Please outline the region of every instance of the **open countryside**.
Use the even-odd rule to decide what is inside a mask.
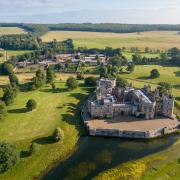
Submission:
[[[180,47],[180,35],[175,31],[155,31],[136,33],[113,33],[95,32],[91,32],[69,31],[49,31],[48,33],[42,36],[43,41],[47,42],[57,38],[58,42],[69,38],[73,39],[76,47],[98,48],[104,48],[108,46],[111,47],[115,48],[119,48],[126,47],[127,49],[133,47],[137,47],[143,51],[145,47],[149,47],[151,49],[157,49],[166,50],[173,47]]]
[[[161,103],[164,96],[173,102],[171,108],[166,108],[173,115],[167,120],[173,123],[175,119],[179,124],[180,110],[180,68],[179,64],[180,52],[180,36],[178,31],[153,31],[129,33],[88,32],[72,31],[50,31],[46,25],[39,25],[23,24],[27,32],[22,37],[17,33],[18,29],[8,36],[8,27],[6,33],[9,39],[4,38],[0,39],[0,48],[5,48],[0,50],[0,98],[0,139],[8,150],[4,151],[3,145],[0,145],[0,155],[11,161],[12,165],[5,160],[1,164],[6,163],[7,166],[0,166],[0,180],[19,180],[34,179],[57,180],[61,179],[72,180],[96,179],[101,180],[111,179],[136,180],[158,180],[160,176],[165,179],[179,179],[180,143],[179,128],[170,127],[175,134],[166,135],[164,130],[170,126],[160,129],[161,137],[151,140],[145,139],[125,139],[97,137],[91,137],[86,126],[83,112],[88,113],[87,117],[91,116],[89,109],[85,105],[95,93],[97,80],[101,79],[107,81],[116,79],[119,85],[116,90],[123,90],[136,88],[132,91],[140,91],[145,89],[144,85],[150,85],[151,101],[154,103],[156,89],[163,94],[159,93],[157,102]],[[136,117],[147,123],[157,118],[145,120],[143,115]],[[17,160],[11,159],[15,151],[18,156]],[[137,47],[136,52],[132,52],[132,47]],[[111,119],[107,117],[106,121],[110,120],[107,124],[111,124]],[[77,48],[82,47],[81,54]],[[26,31],[22,29],[21,35]],[[34,29],[30,32],[26,29]],[[95,50],[90,48],[100,48]],[[145,51],[148,46],[148,52]]]
[[[0,36],[3,35],[19,34],[26,34],[27,32],[23,29],[16,27],[0,27]]]

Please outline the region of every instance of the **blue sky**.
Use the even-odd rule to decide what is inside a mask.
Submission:
[[[131,23],[146,23],[151,24],[153,23],[180,24],[180,0],[0,0],[0,22],[24,22],[47,23],[75,22],[92,22],[96,23],[101,22],[108,22]]]

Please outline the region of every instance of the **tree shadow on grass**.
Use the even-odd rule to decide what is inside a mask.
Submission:
[[[52,136],[48,136],[46,137],[42,137],[32,141],[32,143],[36,143],[42,145],[51,144],[55,143],[52,138]]]
[[[20,84],[19,87],[21,92],[27,92],[31,90],[31,82],[27,82],[29,83]]]
[[[49,88],[51,89],[47,88],[49,89],[41,89],[39,90],[40,92],[51,93],[49,92],[54,93],[61,93],[66,92],[69,90],[66,88],[57,88],[53,89]]]
[[[19,108],[21,109],[16,109],[8,110],[8,113],[25,113],[29,112],[29,109],[27,108]]]
[[[29,151],[21,151],[20,154],[21,159],[22,158],[26,158],[30,156],[31,155]]]
[[[142,76],[137,78],[137,79],[143,80],[147,80],[152,79],[148,76]]]
[[[177,76],[180,76],[180,71],[177,71],[173,73]]]

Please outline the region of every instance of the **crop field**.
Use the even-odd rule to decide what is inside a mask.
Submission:
[[[8,107],[8,114],[5,120],[0,121],[0,134],[1,140],[7,140],[5,141],[16,143],[17,147],[21,152],[21,161],[14,167],[6,173],[0,175],[0,179],[14,180],[17,179],[33,179],[33,177],[37,177],[42,170],[44,170],[58,160],[62,161],[66,159],[72,153],[74,149],[78,139],[81,132],[79,124],[80,124],[80,118],[78,113],[77,113],[80,107],[79,103],[84,101],[87,97],[89,89],[83,86],[72,91],[67,91],[64,83],[57,80],[56,85],[58,92],[52,92],[51,87],[47,85],[38,90],[34,91],[24,92],[19,92],[13,104]],[[62,128],[64,130],[65,136],[64,140],[53,144],[50,137],[53,131],[57,126]],[[25,108],[26,102],[31,98],[35,99],[37,103],[37,108],[33,111],[27,111],[26,106]],[[39,151],[32,155],[28,155],[29,147],[32,142],[38,143]]]
[[[137,33],[113,33],[95,32],[91,32],[69,31],[49,31],[48,33],[42,36],[43,41],[53,41],[51,40],[56,39],[59,41],[65,40],[65,39],[69,38],[73,39],[76,47],[100,48],[103,48],[109,46],[109,47],[118,48],[125,47],[130,49],[132,47],[137,47],[141,49],[142,51],[146,47],[148,47],[152,49],[157,49],[166,50],[173,47],[179,47],[180,49],[180,35],[176,34],[178,33],[174,31],[160,31],[144,32],[139,34]]]
[[[0,36],[3,35],[18,34],[25,34],[26,33],[23,29],[16,27],[0,27]]]

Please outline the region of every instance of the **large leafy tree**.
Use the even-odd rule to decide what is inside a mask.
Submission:
[[[44,71],[43,71],[39,69],[36,73],[36,76],[33,78],[32,83],[32,89],[36,89],[41,87],[41,86],[45,84],[46,80],[46,77]]]
[[[10,105],[13,101],[17,94],[17,87],[16,86],[8,85],[3,89],[3,93],[4,92],[2,99],[5,103],[6,105]]]
[[[0,120],[2,120],[6,117],[7,111],[7,109],[5,103],[2,101],[0,101]]]
[[[19,84],[19,82],[17,77],[14,73],[10,73],[9,76],[9,80],[11,85],[13,85],[18,86]]]
[[[47,83],[53,84],[55,79],[55,74],[54,70],[50,67],[48,67],[46,74],[46,79]]]
[[[17,151],[15,146],[11,144],[4,142],[0,142],[0,173],[2,173],[8,170],[14,166],[18,161],[20,158],[18,151]]]
[[[26,105],[26,108],[32,111],[33,110],[37,107],[37,104],[35,100],[33,99],[29,99]]]
[[[150,73],[150,77],[154,79],[159,77],[160,75],[159,71],[157,69],[153,69]]]
[[[78,81],[73,77],[69,77],[66,82],[66,84],[69,90],[70,89],[71,90],[77,88],[78,86]]]

